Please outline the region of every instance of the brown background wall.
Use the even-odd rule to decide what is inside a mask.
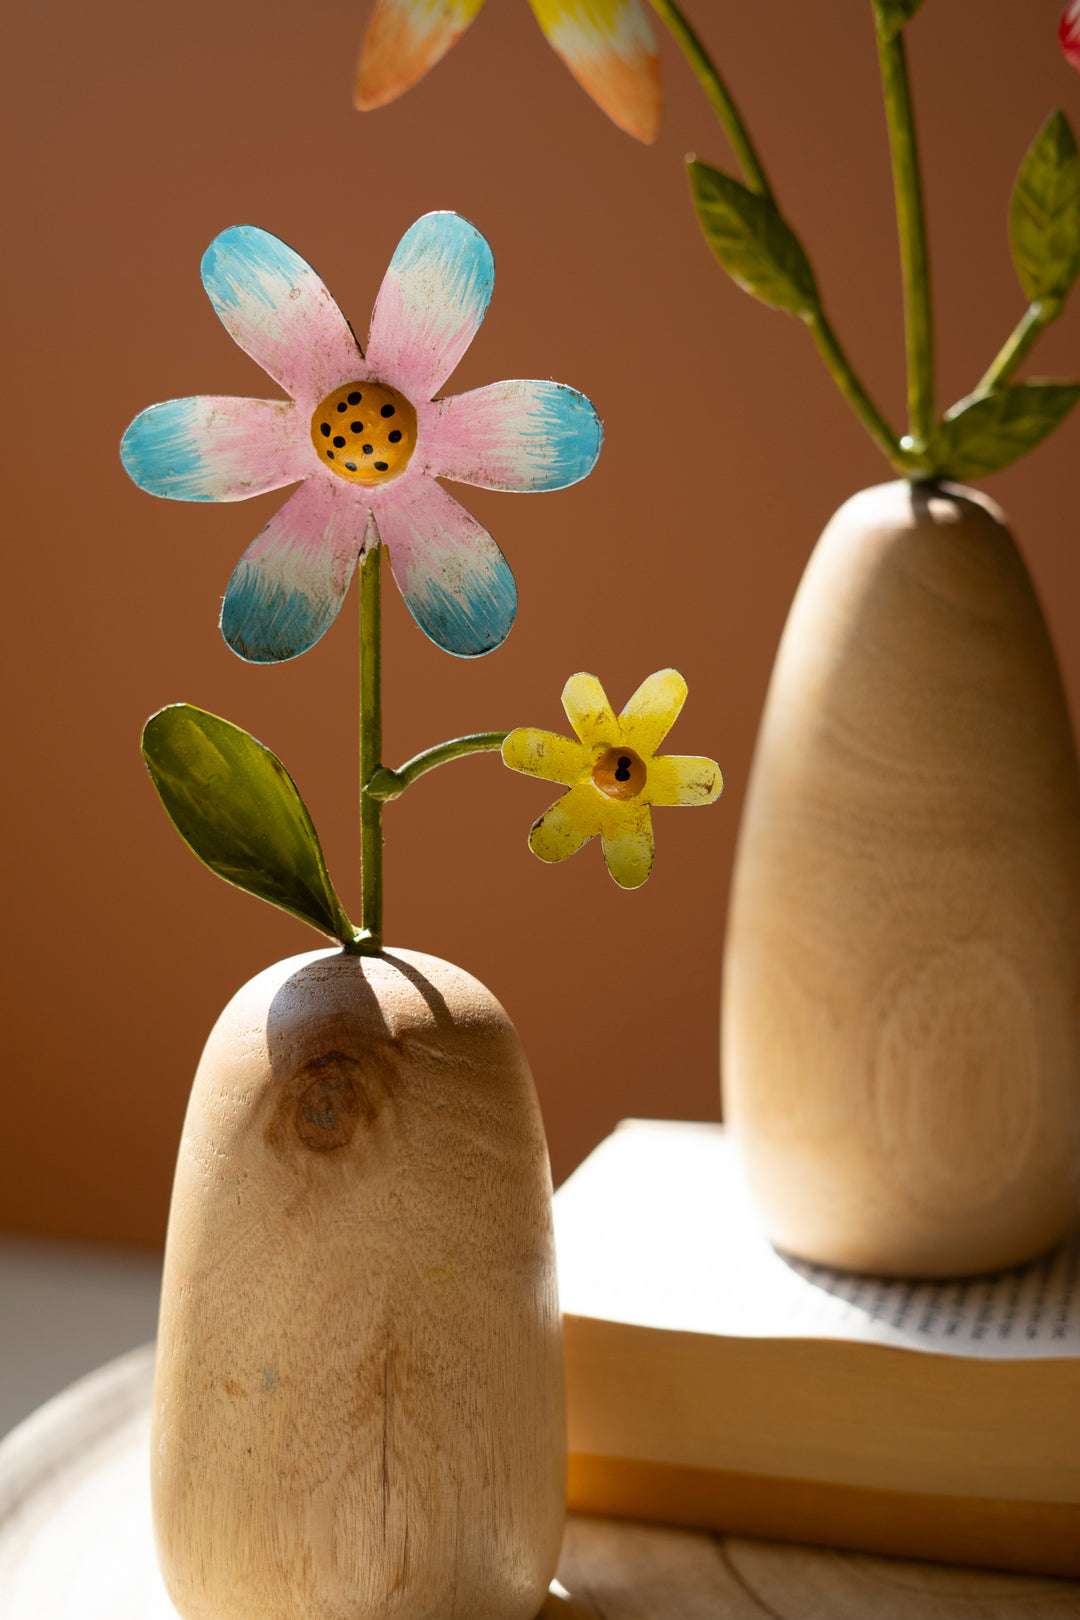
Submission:
[[[12,339],[3,392],[7,538],[4,1045],[0,1098],[0,1225],[152,1244],[160,1242],[185,1095],[205,1032],[236,986],[275,957],[316,946],[315,935],[205,874],[169,829],[141,768],[137,736],[149,711],[182,697],[241,722],[283,756],[308,798],[347,904],[355,905],[355,595],[326,641],[299,662],[260,670],[235,659],[215,628],[218,602],[235,560],[282,496],[213,509],[150,500],[122,475],[115,446],[129,419],[149,402],[195,392],[273,393],[215,320],[198,280],[201,250],[225,225],[252,220],[287,239],[312,262],[361,329],[397,237],[425,209],[456,208],[492,240],[499,274],[489,319],[451,384],[452,392],[506,376],[552,376],[586,390],[606,421],[606,448],[591,480],[561,494],[521,498],[463,490],[515,567],[522,605],[510,642],[480,662],[449,660],[415,630],[395,592],[386,598],[389,761],[457,732],[529,723],[562,728],[558,692],[570,671],[594,670],[619,704],[646,673],[675,662],[692,693],[670,746],[720,758],[729,788],[710,812],[659,812],[657,871],[642,893],[618,892],[593,846],[559,868],[541,868],[524,845],[546,790],[486,758],[451,765],[387,812],[389,940],[450,957],[489,983],[513,1014],[532,1057],[560,1178],[623,1114],[716,1117],[717,990],[727,879],[756,720],[786,608],[817,531],[845,495],[888,474],[828,381],[801,326],[746,299],[716,268],[694,225],[680,161],[688,149],[728,166],[726,147],[682,61],[665,48],[667,107],[661,140],[647,151],[608,125],[545,46],[523,0],[493,0],[453,54],[408,98],[373,116],[354,113],[348,95],[363,15],[353,3],[191,0],[184,7],[59,2],[10,17],[8,248],[3,262]],[[903,392],[895,239],[869,7],[860,0],[758,0],[752,7],[688,2],[752,123],[783,204],[808,243],[840,332],[887,412],[899,421]],[[943,406],[969,389],[1021,311],[1003,230],[1010,185],[1023,150],[1054,104],[1080,125],[1080,85],[1053,40],[1061,0],[929,0],[910,32],[932,231]],[[1075,708],[1080,692],[1075,421],[1020,467],[988,483],[1012,515],[1048,609]],[[1080,361],[1080,299],[1035,355],[1034,371],[1061,376]]]

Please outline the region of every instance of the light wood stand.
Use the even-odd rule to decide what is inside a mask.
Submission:
[[[556,1583],[543,1609],[543,1620],[876,1620],[1080,1620],[1080,1583],[999,1575],[572,1515]],[[149,1506],[149,1438],[153,1348],[145,1347],[118,1359],[76,1384],[23,1423],[0,1447],[0,1612],[6,1620],[176,1620],[155,1564]]]

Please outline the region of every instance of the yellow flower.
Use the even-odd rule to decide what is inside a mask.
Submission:
[[[584,672],[573,675],[565,685],[561,700],[579,741],[534,728],[519,728],[508,735],[501,750],[505,764],[515,770],[565,785],[569,790],[536,821],[529,835],[530,848],[543,860],[553,862],[566,858],[599,832],[608,871],[621,888],[636,889],[648,878],[654,861],[650,806],[705,805],[719,797],[723,784],[720,768],[710,759],[686,756],[656,756],[656,750],[679,715],[688,691],[680,672],[668,668],[646,678],[617,719],[597,678]]]
[[[547,40],[579,83],[617,126],[646,143],[654,141],[659,125],[661,102],[659,57],[643,0],[529,0]],[[456,42],[480,9],[484,0],[377,0],[365,36],[358,68],[354,99],[359,110],[372,110],[394,99],[422,78]]]

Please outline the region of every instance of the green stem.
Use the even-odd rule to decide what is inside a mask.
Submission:
[[[727,136],[740,165],[749,188],[775,204],[770,186],[754,145],[736,105],[719,73],[698,37],[673,0],[650,0],[653,9],[666,25],[705,91]]]
[[[918,459],[908,455],[857,377],[823,310],[807,318],[807,324],[828,369],[838,387],[866,428],[872,439],[897,471],[905,476],[919,469]]]
[[[973,392],[977,395],[987,393],[1005,384],[1022,362],[1044,328],[1057,318],[1062,308],[1062,300],[1031,303]]]
[[[376,545],[364,552],[360,566],[360,796],[363,948],[370,953],[381,950],[383,937],[382,800],[366,788],[380,769],[382,744],[381,664],[381,545]]]
[[[457,738],[433,747],[417,755],[397,770],[381,767],[367,784],[366,794],[384,802],[398,797],[423,774],[451,760],[471,753],[500,749],[508,734],[502,731],[473,734]]]
[[[889,39],[875,10],[879,55],[892,163],[903,285],[910,433],[918,446],[928,442],[934,430],[934,350],[925,221],[920,171],[903,36],[899,30]]]

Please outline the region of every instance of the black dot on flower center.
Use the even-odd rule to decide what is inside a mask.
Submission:
[[[350,431],[355,434],[357,434],[363,431],[363,422],[352,422],[350,425]]]
[[[330,425],[325,422],[320,425],[320,430],[323,436],[329,436],[331,432]]]
[[[347,410],[347,405],[345,401],[342,401],[337,404],[337,408],[338,412],[343,413]]]
[[[346,469],[352,472],[357,472],[357,463],[350,461],[345,463]]]
[[[385,418],[392,417],[395,413],[395,407],[391,404],[384,404],[381,408],[381,416]]]
[[[329,450],[326,452],[329,459],[335,459],[333,450]]]
[[[358,391],[349,392],[348,399],[348,403],[351,405],[355,405],[361,402],[362,394]]]
[[[402,436],[401,431],[395,429],[388,434],[389,442],[396,444],[401,440]]]
[[[621,756],[618,760],[615,775],[616,780],[622,782],[628,781],[630,777],[631,759],[626,756]]]
[[[369,455],[373,453],[373,446],[369,444],[364,444],[362,447],[364,455]]]
[[[334,437],[333,444],[339,449],[344,447],[346,443],[345,437],[338,435]]]
[[[374,463],[375,470],[382,472],[388,471],[388,464],[384,461],[378,461]]]

